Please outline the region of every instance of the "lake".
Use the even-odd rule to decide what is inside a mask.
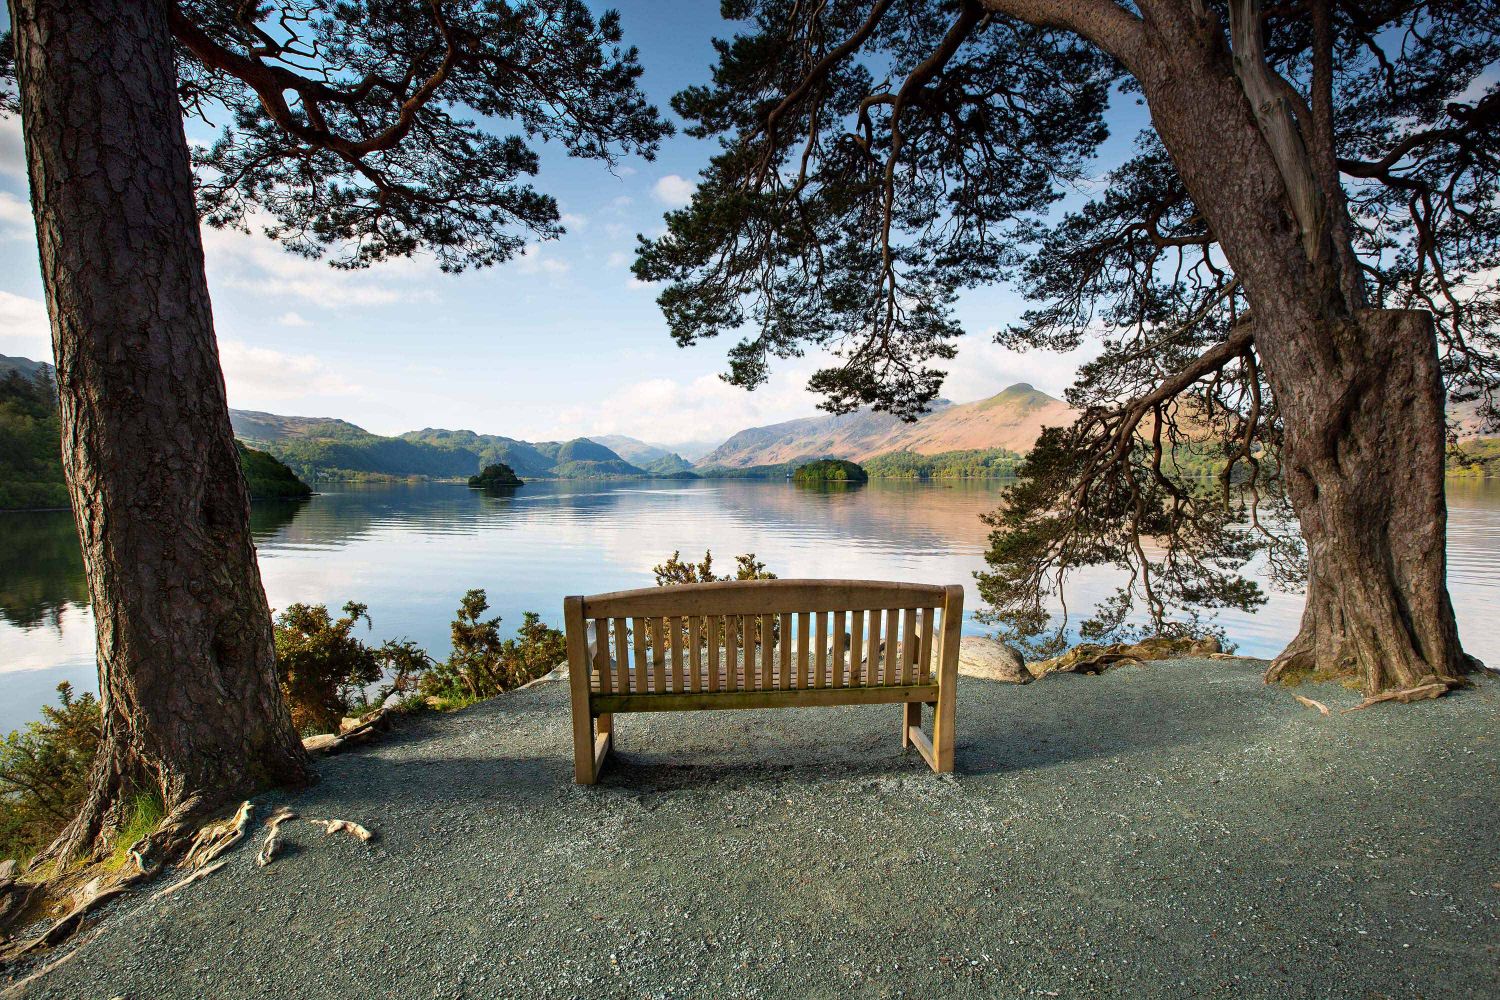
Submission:
[[[306,503],[256,503],[251,523],[270,604],[363,602],[369,606],[372,640],[408,636],[439,658],[448,653],[450,620],[465,589],[483,587],[509,635],[529,609],[560,628],[563,596],[652,585],[652,568],[678,550],[695,560],[712,548],[718,572],[730,572],[737,553],[754,552],[777,575],[885,579],[966,584],[970,613],[979,606],[971,574],[983,567],[987,530],[978,517],[996,506],[1003,483],[935,485],[880,481],[849,491],[821,492],[778,482],[717,481],[531,483],[508,496],[487,496],[457,484],[333,485]],[[93,625],[72,520],[68,512],[0,513],[0,735],[27,722],[64,679],[80,690],[94,690]],[[1500,662],[1500,480],[1450,480],[1450,584],[1467,650],[1492,664]],[[1301,610],[1301,595],[1272,592],[1269,603],[1254,615],[1225,614],[1220,620],[1242,653],[1270,657],[1292,635]],[[1080,609],[1115,586],[1113,572],[1098,569],[1078,578],[1068,595],[1071,608]],[[967,631],[984,631],[970,619]]]

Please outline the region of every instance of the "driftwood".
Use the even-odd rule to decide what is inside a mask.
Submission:
[[[318,734],[302,740],[305,751],[315,754],[331,754],[339,752],[349,744],[363,742],[376,733],[387,728],[390,722],[390,710],[382,707],[362,717],[341,719],[339,733]]]
[[[342,832],[346,833],[364,842],[368,842],[373,839],[374,833],[361,825],[352,821],[340,819],[308,819],[307,822],[316,825],[322,826],[327,834],[331,835]]]
[[[1293,694],[1294,699],[1305,706],[1316,710],[1323,716],[1330,716],[1330,710],[1326,705],[1318,701],[1303,696],[1299,694]]]
[[[285,807],[279,807],[267,821],[267,833],[256,859],[257,865],[263,867],[272,861],[279,845],[279,829],[281,825],[289,820],[296,818],[296,813]]]

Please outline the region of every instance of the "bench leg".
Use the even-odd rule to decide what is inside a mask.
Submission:
[[[903,749],[909,748],[912,744],[910,733],[912,727],[920,728],[922,724],[922,704],[917,702],[903,704],[901,736]]]
[[[597,778],[595,763],[595,751],[592,719],[586,702],[582,705],[575,699],[572,710],[575,762],[575,783],[583,785],[594,784]]]

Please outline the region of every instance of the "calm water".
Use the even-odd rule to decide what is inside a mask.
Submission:
[[[531,609],[560,627],[563,596],[651,585],[651,569],[679,548],[686,558],[713,549],[721,572],[732,570],[734,554],[753,551],[778,575],[886,579],[967,584],[969,609],[979,605],[971,574],[982,567],[987,531],[978,516],[996,506],[997,484],[938,486],[878,483],[850,492],[812,492],[777,482],[530,484],[509,497],[488,497],[454,484],[333,488],[307,502],[258,504],[251,521],[270,603],[277,608],[299,601],[340,605],[350,599],[369,604],[374,638],[410,636],[439,658],[448,652],[448,624],[464,590],[483,586],[508,632]],[[94,688],[92,621],[70,514],[49,512],[0,514],[0,733],[22,725],[65,679],[81,690]],[[1450,580],[1466,647],[1490,663],[1500,662],[1500,481],[1450,482]],[[1301,596],[1275,593],[1257,615],[1224,615],[1229,635],[1246,654],[1272,656],[1292,633],[1301,609]],[[1113,588],[1112,576],[1103,570],[1078,581],[1068,598],[1075,609]]]

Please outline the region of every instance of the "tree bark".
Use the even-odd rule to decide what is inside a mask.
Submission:
[[[103,737],[85,807],[45,856],[63,862],[107,847],[133,793],[158,792],[169,811],[165,831],[180,831],[201,812],[270,785],[304,781],[309,764],[278,687],[270,618],[249,530],[248,495],[234,447],[213,327],[189,159],[175,83],[173,47],[164,0],[142,0],[96,5],[67,0],[10,0],[28,168],[57,368],[64,461],[96,622]]]
[[[1174,20],[1157,13],[1150,55],[1131,66],[1141,83],[1158,133],[1244,287],[1252,317],[1256,350],[1274,393],[1285,431],[1282,463],[1310,559],[1307,604],[1300,632],[1266,673],[1271,681],[1306,672],[1358,675],[1367,694],[1412,685],[1429,678],[1455,683],[1475,664],[1462,650],[1446,584],[1446,505],[1444,491],[1444,395],[1432,318],[1428,313],[1366,309],[1349,288],[1333,246],[1310,254],[1276,159],[1260,127],[1211,14]],[[1322,210],[1344,213],[1342,198],[1329,198]],[[1342,215],[1324,230],[1332,235],[1347,227]]]

